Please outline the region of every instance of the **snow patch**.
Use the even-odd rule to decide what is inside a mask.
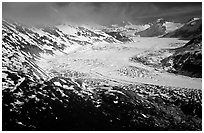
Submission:
[[[54,82],[54,83],[56,86],[60,86],[62,85],[58,82]]]
[[[166,27],[166,32],[170,32],[175,30],[183,26],[183,24],[179,23],[170,22],[166,22],[162,25]]]

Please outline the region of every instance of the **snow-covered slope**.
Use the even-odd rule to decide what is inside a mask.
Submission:
[[[169,32],[173,31],[183,26],[183,24],[174,22],[167,21],[162,18],[160,18],[151,23],[145,24],[142,25],[141,23],[140,25],[132,24],[132,23],[128,21],[124,21],[118,24],[113,24],[109,26],[104,26],[94,27],[94,29],[99,29],[104,32],[109,33],[117,32],[117,34],[121,34],[122,36],[131,37],[139,36],[144,37],[152,37],[162,35]]]
[[[181,27],[182,26],[184,25],[180,23],[171,22],[165,21],[167,22],[163,23],[163,26],[167,27],[166,28],[166,33],[168,33],[177,29]]]
[[[23,73],[28,76],[30,76],[33,80],[40,79],[48,79],[49,77],[40,67],[36,65],[36,61],[46,56],[51,56],[63,54],[66,54],[76,49],[85,45],[92,45],[100,43],[121,43],[114,38],[102,32],[98,33],[99,32],[92,31],[83,27],[76,27],[69,25],[59,25],[55,27],[53,26],[34,26],[36,27],[20,24],[11,20],[3,20],[2,25],[2,62],[3,76],[5,76],[9,73]]]
[[[150,27],[150,25],[149,24],[141,25],[137,25],[130,23],[132,22],[126,21],[128,22],[124,21],[123,22],[118,24],[114,24],[110,26],[104,26],[100,28],[103,31],[107,33],[112,32],[117,32],[117,33],[127,37],[133,37],[136,35],[133,33],[137,32],[142,31]]]
[[[65,24],[64,25],[50,26],[45,26],[31,27],[14,22],[3,20],[3,28],[4,36],[11,37],[7,34],[11,34],[16,37],[20,39],[20,40],[15,39],[15,41],[22,41],[23,43],[32,45],[37,47],[44,52],[48,50],[55,51],[59,51],[67,53],[72,46],[76,46],[91,45],[98,43],[119,43],[121,42],[108,35],[102,32],[98,32],[88,29],[84,27],[78,27]]]
[[[164,37],[170,37],[177,38],[186,39],[190,39],[188,40],[192,39],[200,34],[201,34],[202,30],[202,19],[198,18],[193,18],[191,19],[181,27],[179,28],[174,31],[168,33],[163,36]]]
[[[169,32],[177,29],[183,25],[179,23],[170,22],[165,20],[161,18],[159,19],[158,19],[152,23],[150,23],[150,27],[145,30],[138,32],[135,33],[135,35],[143,37],[153,37],[162,35]]]

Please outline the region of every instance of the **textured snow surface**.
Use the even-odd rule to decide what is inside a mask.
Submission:
[[[80,72],[85,73],[94,77],[103,78],[127,82],[132,83],[145,83],[159,85],[172,86],[179,87],[200,89],[202,88],[201,79],[195,79],[183,76],[176,75],[174,74],[170,74],[166,72],[156,70],[152,67],[144,65],[139,62],[132,62],[128,60],[136,55],[141,55],[146,56],[154,51],[155,51],[155,55],[159,50],[179,47],[185,44],[188,41],[179,40],[175,39],[157,38],[143,38],[139,37],[134,39],[135,43],[117,44],[102,44],[89,47],[74,52],[69,54],[70,55],[57,56],[53,58],[47,59],[42,60],[44,61],[39,61],[39,65],[45,70],[55,70],[59,73],[66,72],[67,69]],[[155,62],[167,57],[172,54],[165,52],[160,52],[161,55],[151,56],[153,62]],[[133,73],[132,76],[127,73]]]

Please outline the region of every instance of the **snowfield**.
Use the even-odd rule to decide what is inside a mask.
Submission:
[[[162,58],[168,57],[171,53],[167,52],[160,52],[162,53],[151,57],[150,53],[157,53],[162,50],[171,49],[182,46],[188,42],[187,40],[179,40],[175,38],[168,38],[146,37],[133,37],[134,42],[129,43],[117,44],[113,44],[101,43],[93,45],[89,45],[82,47],[76,48],[69,52],[63,51],[69,54],[62,54],[48,57],[44,56],[36,62],[43,70],[50,74],[51,77],[56,76],[55,73],[60,74],[66,77],[66,74],[72,72],[79,73],[83,76],[90,78],[105,79],[110,81],[116,81],[119,83],[141,83],[157,85],[177,87],[185,88],[202,89],[202,78],[192,78],[171,73],[169,73],[164,70],[160,69],[156,69],[153,67],[145,65],[140,62],[131,61],[130,59],[135,56],[140,55],[150,55],[151,61],[156,64],[156,61]]]

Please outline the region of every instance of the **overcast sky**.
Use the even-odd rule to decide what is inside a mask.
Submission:
[[[3,18],[9,17],[14,19],[18,19],[22,21],[28,22],[39,23],[48,23],[48,24],[67,21],[68,22],[83,24],[84,23],[95,23],[104,25],[109,24],[115,24],[119,23],[123,21],[129,21],[135,24],[142,24],[147,23],[153,21],[158,18],[162,18],[166,19],[170,21],[180,22],[184,22],[188,21],[191,17],[202,17],[202,2],[190,3],[183,3],[185,2],[180,3],[176,2],[170,3],[157,3],[159,2],[153,3],[148,2],[142,3],[143,2],[128,3],[124,2],[116,3],[67,3],[62,2],[60,3],[27,3],[23,2],[15,3],[9,3],[3,2],[2,12]]]

